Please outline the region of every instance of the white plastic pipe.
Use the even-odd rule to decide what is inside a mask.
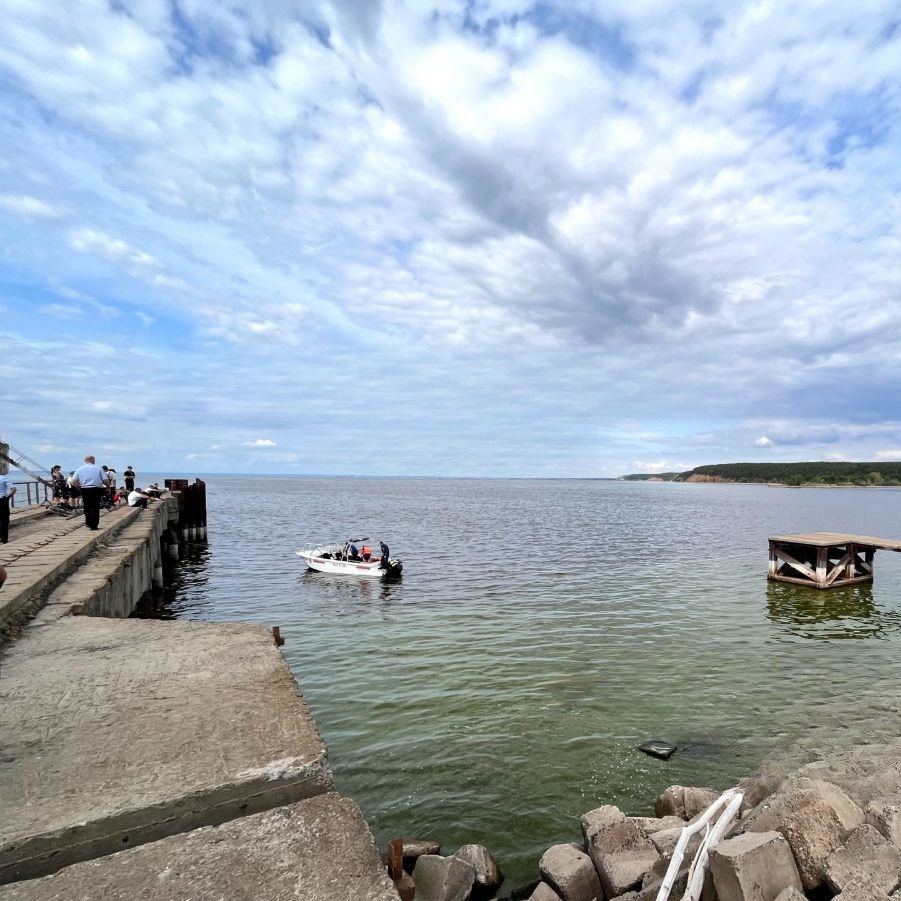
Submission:
[[[695,822],[685,826],[676,845],[669,865],[655,901],[667,901],[681,867],[687,845],[691,837],[703,829],[708,832],[697,853],[695,861],[689,874],[689,884],[682,901],[696,901],[702,887],[707,859],[707,853],[721,839],[742,801],[744,794],[736,789],[729,789],[713,802]],[[722,807],[726,808],[711,830],[709,824],[715,815]],[[692,887],[697,880],[697,894],[691,895]],[[696,866],[704,850],[702,866]]]

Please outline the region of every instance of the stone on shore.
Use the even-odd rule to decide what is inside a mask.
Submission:
[[[865,821],[876,829],[888,840],[897,846],[901,847],[901,806],[898,802],[892,803],[881,801],[872,801],[865,807]]]
[[[705,810],[711,804],[718,799],[721,793],[709,788],[699,788],[674,785],[667,788],[655,801],[655,813],[658,817],[671,816],[677,816],[684,820],[689,820]]]
[[[779,832],[755,832],[740,835],[723,841],[712,850],[710,856],[710,868],[719,901],[774,901],[785,888],[802,889],[801,879],[787,840]]]
[[[412,839],[402,838],[403,846],[402,857],[404,870],[412,874],[417,859],[424,854],[439,855],[441,848],[440,842],[427,839]]]
[[[868,878],[864,877],[853,881],[839,894],[833,897],[832,901],[885,901],[891,897],[894,898],[900,896],[897,892],[890,896],[886,893],[878,889],[874,883]]]
[[[627,818],[633,822],[648,836],[654,833],[665,829],[680,828],[685,825],[685,821],[676,816],[654,817],[631,816]]]
[[[658,860],[659,854],[651,841],[635,823],[628,819],[618,808],[608,805],[586,813],[582,818],[582,827],[587,843],[588,852],[600,878],[603,889],[608,898],[614,898],[640,886],[644,876]]]
[[[650,839],[660,854],[671,856],[683,832],[684,824],[680,827],[664,829],[649,835]],[[688,841],[685,852],[686,856],[693,855],[699,846],[704,834],[702,830],[693,834]]]
[[[545,882],[541,882],[530,896],[528,901],[563,901],[558,893]]]
[[[602,893],[600,879],[591,858],[586,854],[574,848],[569,844],[559,844],[550,847],[539,860],[539,871],[543,879],[563,901],[592,901]]]
[[[893,891],[901,881],[901,850],[886,839],[872,826],[865,824],[855,829],[843,844],[830,855],[826,863],[826,878],[831,888],[840,893],[860,880],[869,879],[875,889],[887,893]]]
[[[468,901],[475,880],[475,871],[467,862],[455,857],[444,857],[437,855],[423,855],[418,858],[413,875],[416,888],[415,897],[416,901]]]
[[[171,901],[175,899],[227,899],[231,901],[274,901],[281,898],[302,901],[397,901],[397,896],[373,844],[371,835],[356,803],[339,795],[325,794],[311,799],[171,836],[124,851],[65,867],[52,875],[0,886],[0,900],[7,901]]]
[[[460,846],[453,856],[470,865],[474,871],[474,884],[472,892],[473,899],[487,897],[493,894],[504,878],[496,862],[488,849],[481,845],[475,844]]]
[[[807,901],[806,896],[794,887],[788,887],[781,892],[774,901]]]
[[[798,867],[805,890],[814,890],[826,882],[826,859],[848,836],[848,824],[863,821],[863,812],[838,787],[820,780],[787,780],[784,788],[768,798],[744,818],[740,827],[747,832],[767,832],[775,830],[783,835],[789,843]]]

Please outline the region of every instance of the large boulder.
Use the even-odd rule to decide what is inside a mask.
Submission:
[[[455,857],[444,857],[436,855],[422,855],[417,860],[413,875],[416,889],[415,896],[416,901],[468,901],[475,879],[475,871],[467,862]]]
[[[875,800],[869,803],[865,809],[865,821],[876,829],[888,840],[897,846],[901,847],[901,803],[897,800],[890,802]]]
[[[402,863],[403,867],[407,872],[412,873],[416,862],[419,857],[426,854],[433,855],[439,855],[441,850],[440,842],[429,839],[407,838],[402,838]]]
[[[562,901],[561,896],[556,893],[547,883],[541,882],[530,896],[528,901]]]
[[[880,890],[879,890],[870,878],[863,877],[855,880],[851,883],[839,894],[833,897],[832,901],[887,901],[890,897],[894,898],[900,895],[894,894],[891,896]]]
[[[776,831],[782,834],[790,844],[805,890],[813,890],[826,883],[826,859],[846,838],[851,828],[863,821],[863,813],[845,793],[836,786],[818,779],[788,780],[777,793],[769,797],[742,820],[741,827],[745,832],[763,832]]]
[[[683,832],[684,824],[680,827],[669,828],[650,834],[649,838],[661,855],[671,856]],[[691,835],[686,846],[685,854],[687,860],[691,860],[704,835],[702,830]]]
[[[807,901],[806,896],[801,892],[795,888],[789,887],[780,892],[775,901]]]
[[[719,901],[774,901],[785,888],[802,889],[801,879],[789,846],[784,837],[778,832],[758,832],[743,834],[726,840],[717,845],[710,853],[710,870]]]
[[[497,888],[503,881],[503,875],[490,852],[483,845],[469,844],[460,847],[453,856],[469,864],[474,869],[474,883],[472,895],[473,899],[483,898],[492,896]]]
[[[875,889],[887,893],[893,891],[901,881],[901,850],[886,839],[874,828],[868,824],[864,824],[853,831],[845,842],[830,855],[826,864],[826,875],[829,886],[836,892],[844,892],[845,888],[865,879],[870,881]]]
[[[677,816],[684,820],[689,820],[701,813],[715,801],[719,798],[721,793],[709,788],[699,788],[674,785],[667,788],[655,801],[655,813],[658,817]]]
[[[543,879],[563,901],[592,901],[603,893],[598,874],[590,857],[570,844],[558,844],[549,848],[539,861],[539,870]]]
[[[640,887],[643,877],[659,859],[659,853],[650,840],[639,827],[614,806],[605,806],[591,811],[583,816],[581,821],[589,855],[594,864],[607,897],[613,898]]]
[[[653,833],[666,829],[681,827],[685,825],[685,821],[675,816],[655,817],[631,816],[627,818],[635,823],[645,834],[649,836]]]

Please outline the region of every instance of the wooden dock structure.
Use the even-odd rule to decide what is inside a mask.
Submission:
[[[797,584],[820,589],[825,589],[872,581],[875,552],[882,549],[901,553],[901,540],[886,539],[845,533],[817,532],[773,536],[769,538],[769,580]]]

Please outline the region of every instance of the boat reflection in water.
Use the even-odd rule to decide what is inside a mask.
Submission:
[[[824,591],[784,583],[768,582],[767,587],[767,616],[779,628],[783,636],[827,641],[847,639],[879,638],[901,630],[901,610],[886,609],[875,602],[872,583],[865,583]]]

